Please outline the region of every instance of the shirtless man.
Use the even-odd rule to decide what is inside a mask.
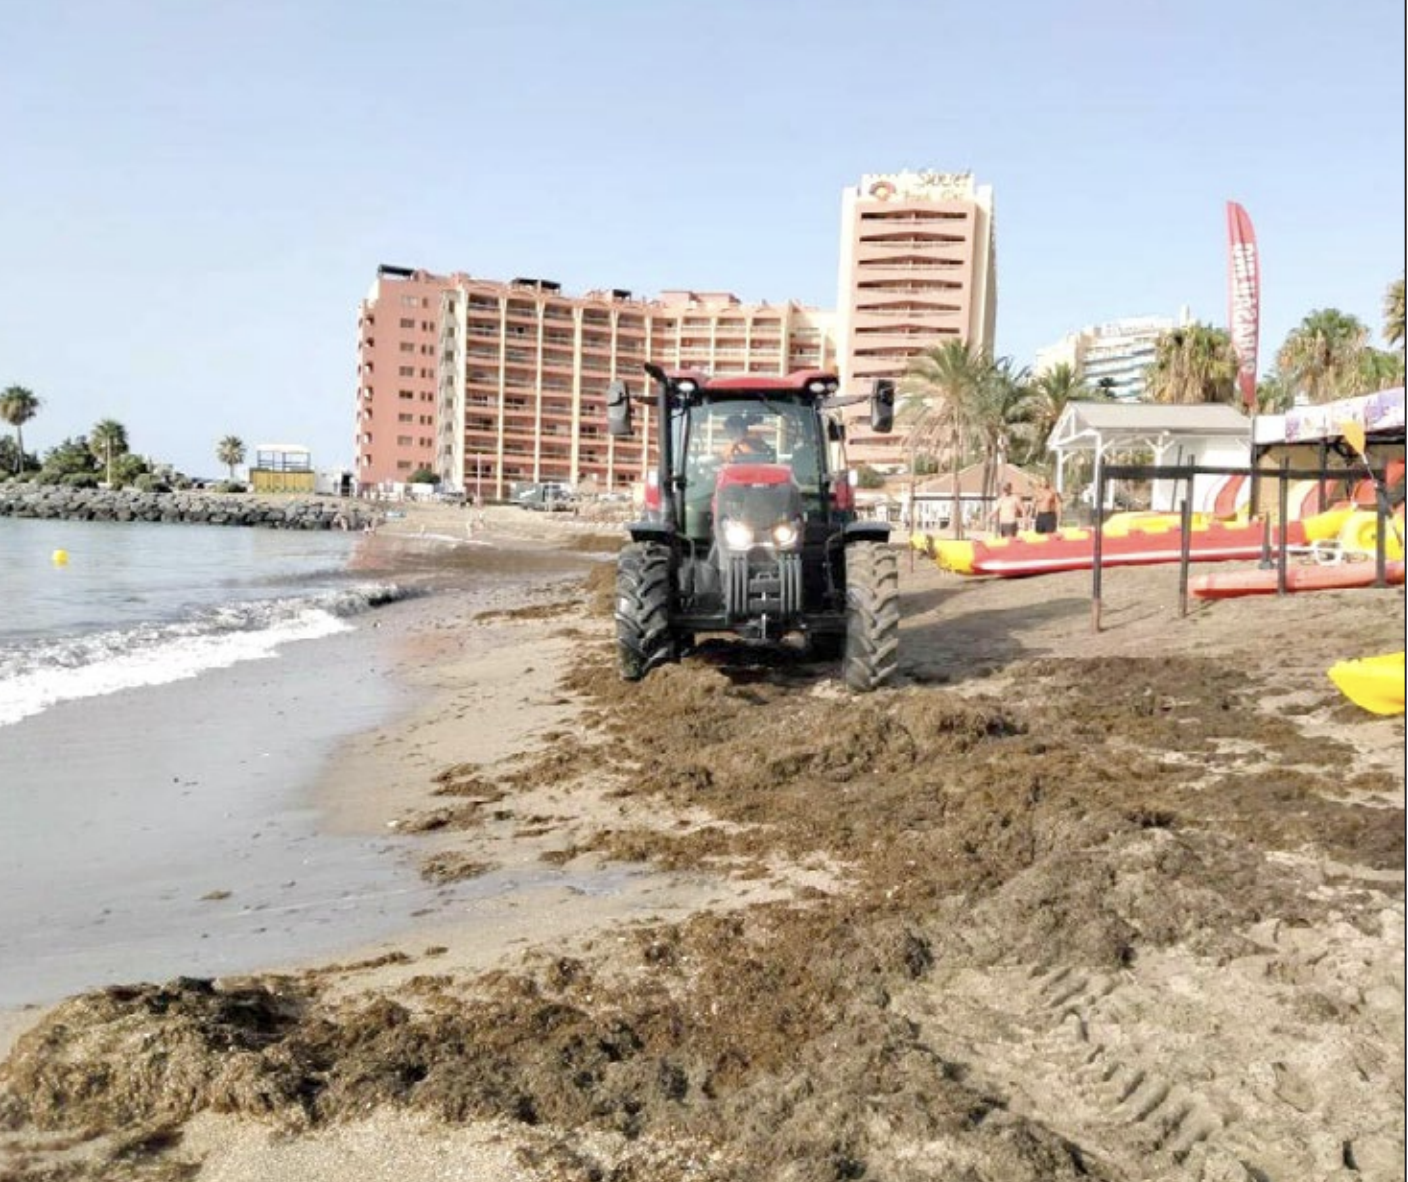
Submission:
[[[1042,478],[1035,494],[1033,507],[1035,516],[1034,528],[1037,533],[1049,534],[1056,532],[1061,506],[1061,499],[1059,494],[1051,485],[1049,480]]]
[[[1011,483],[1005,483],[1002,488],[1002,494],[998,499],[994,509],[999,535],[1005,538],[1016,537],[1023,510],[1022,499],[1015,494]]]

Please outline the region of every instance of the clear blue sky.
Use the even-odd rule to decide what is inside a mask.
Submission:
[[[134,450],[213,475],[218,438],[307,443],[321,468],[351,463],[356,309],[380,261],[505,279],[522,273],[556,279],[570,292],[617,285],[648,295],[675,286],[731,289],[744,298],[835,305],[840,192],[864,173],[909,167],[972,171],[995,189],[999,273],[998,352],[1022,361],[1077,326],[1126,315],[1173,314],[1186,303],[1201,320],[1226,323],[1224,201],[1242,201],[1255,223],[1263,261],[1262,370],[1288,331],[1314,307],[1340,307],[1380,331],[1383,290],[1404,269],[1404,7],[1401,0],[1161,2],[1142,0],[851,2],[536,0],[393,3],[248,0],[239,3],[1,0],[0,138],[5,172],[0,220],[0,385],[24,384],[44,400],[25,442],[42,450],[108,416],[126,424]]]

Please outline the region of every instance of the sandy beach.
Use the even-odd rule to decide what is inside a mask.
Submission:
[[[609,527],[497,508],[480,525],[459,509],[423,509],[386,524],[384,542],[440,592],[387,609],[390,670],[409,703],[391,722],[351,735],[320,770],[315,793],[320,832],[332,838],[406,840],[432,896],[404,929],[374,935],[336,960],[290,951],[252,972],[206,980],[135,976],[45,1009],[8,1014],[0,1031],[0,1176],[11,1179],[391,1180],[980,1179],[1230,1180],[1404,1177],[1404,729],[1349,705],[1324,676],[1330,662],[1403,647],[1403,591],[1359,591],[1199,604],[1179,619],[1173,568],[1107,572],[1101,633],[1092,633],[1088,575],[969,581],[903,556],[903,652],[897,685],[861,699],[845,694],[825,665],[716,645],[631,686],[613,668]],[[455,591],[455,570],[479,550],[519,564],[526,592],[489,605]]]

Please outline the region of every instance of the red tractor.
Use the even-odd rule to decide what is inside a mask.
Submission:
[[[859,398],[838,398],[836,377],[811,371],[783,377],[721,377],[667,372],[647,363],[656,394],[650,399],[659,462],[646,481],[645,518],[628,526],[631,539],[619,557],[615,614],[621,675],[636,681],[657,665],[679,659],[702,633],[732,633],[753,642],[776,642],[799,635],[818,659],[841,659],[845,683],[866,692],[888,681],[896,668],[898,635],[898,568],[886,523],[857,520],[850,473],[832,464],[832,449],[843,445],[844,429],[834,410]],[[634,399],[624,382],[613,382],[608,393],[608,427],[613,436],[631,435]],[[893,423],[894,384],[881,380],[871,396],[871,428],[884,433]]]

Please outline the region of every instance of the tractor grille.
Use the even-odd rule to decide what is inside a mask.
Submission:
[[[761,559],[744,555],[730,555],[725,560],[723,585],[726,614],[730,622],[767,615],[770,620],[789,619],[799,614],[802,606],[802,563],[800,554],[784,554]]]

